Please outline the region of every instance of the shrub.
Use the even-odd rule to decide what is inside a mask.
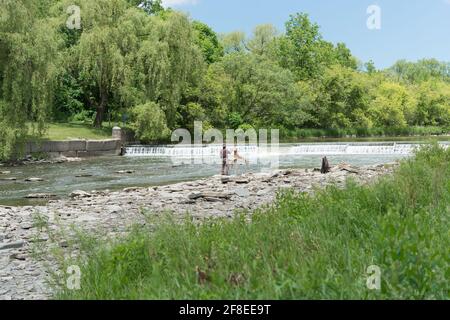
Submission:
[[[156,142],[167,139],[170,134],[170,130],[167,126],[166,116],[157,103],[151,102],[141,105],[135,106],[132,110],[132,120],[131,127],[135,133],[137,138],[141,140],[142,143]]]

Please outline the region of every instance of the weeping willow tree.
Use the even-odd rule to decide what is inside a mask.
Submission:
[[[19,147],[25,140],[28,135],[40,136],[44,133],[46,128],[45,123],[51,109],[52,89],[54,83],[55,63],[58,46],[58,37],[50,23],[45,17],[40,7],[33,0],[0,0],[0,159],[7,159],[19,155],[21,148]]]
[[[174,12],[168,12],[163,16],[143,16],[136,12],[130,12],[130,16],[123,20],[118,29],[122,42],[126,41],[128,48],[134,48],[126,54],[125,82],[121,95],[126,105],[132,106],[143,104],[150,101],[158,104],[165,113],[168,126],[174,129],[179,123],[179,110],[184,98],[189,94],[190,89],[198,84],[205,69],[204,58],[200,48],[196,44],[196,39],[192,24],[185,15]]]
[[[80,1],[82,17],[82,32],[79,40],[75,47],[69,49],[76,55],[80,81],[83,85],[83,89],[91,108],[96,111],[94,126],[100,127],[107,112],[119,109],[123,111],[148,102],[156,102],[165,113],[169,127],[174,127],[177,122],[179,106],[190,86],[200,79],[203,68],[203,56],[197,45],[191,21],[183,14],[169,11],[156,15],[145,9],[133,5],[133,1],[111,0],[87,1]]]

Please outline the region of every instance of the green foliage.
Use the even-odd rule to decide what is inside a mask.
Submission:
[[[314,78],[319,74],[324,59],[323,52],[323,47],[324,43],[317,24],[311,22],[307,14],[302,14],[291,15],[290,19],[286,24],[286,35],[279,39],[278,57],[282,66],[290,70],[296,75],[299,80]]]
[[[414,111],[414,123],[427,126],[449,126],[450,122],[450,86],[441,81],[427,81],[418,85],[417,91],[416,92],[417,106]]]
[[[278,35],[278,31],[273,25],[269,24],[260,25],[256,26],[253,32],[253,36],[248,43],[248,47],[251,52],[258,55],[262,55],[269,54],[273,44]]]
[[[289,116],[289,110],[294,108],[296,95],[295,84],[292,74],[268,59],[247,53],[236,53],[225,56],[223,60],[211,66],[205,78],[201,101],[203,105],[208,106],[207,112],[212,120],[212,124],[221,127],[228,126],[235,128],[245,122],[256,126],[281,125]]]
[[[448,267],[450,182],[450,150],[445,151],[436,145],[421,150],[415,158],[404,161],[394,175],[386,177],[371,185],[360,186],[349,180],[343,189],[331,186],[312,195],[289,191],[280,194],[276,203],[253,214],[250,222],[241,214],[230,220],[215,219],[196,226],[189,218],[182,225],[169,218],[161,220],[149,220],[150,224],[159,226],[151,232],[145,227],[137,227],[126,239],[94,242],[85,251],[83,246],[78,260],[65,263],[81,265],[82,276],[81,291],[67,290],[65,286],[60,287],[56,297],[64,299],[369,299],[448,299]],[[371,291],[366,288],[367,268],[375,264],[381,268],[381,291]],[[198,269],[206,275],[204,281],[199,281]]]
[[[235,31],[227,34],[221,35],[221,43],[224,48],[224,50],[226,54],[237,53],[242,53],[247,51],[247,46],[245,33],[240,31]]]
[[[450,82],[450,63],[440,62],[435,59],[423,59],[415,63],[402,60],[398,61],[392,67],[387,70],[389,75],[398,81],[402,81],[410,83],[419,83],[424,81],[428,81],[434,79],[438,79],[442,81]]]
[[[411,117],[413,105],[415,103],[414,99],[407,89],[400,84],[385,82],[380,85],[376,90],[375,95],[370,108],[370,112],[376,121],[376,126],[382,126],[403,127],[407,126],[407,120]]]
[[[139,6],[141,8],[147,13],[151,15],[157,14],[162,12],[164,11],[164,7],[162,5],[162,1],[160,0],[128,0],[131,4],[135,6]]]
[[[38,7],[33,1],[17,1],[3,0],[0,9],[0,160],[20,155],[21,150],[17,147],[29,133],[40,136],[44,133],[47,118],[50,112],[51,108],[55,71],[55,63],[59,41],[57,34]],[[31,132],[28,131],[29,127],[25,125],[26,121],[32,123]]]
[[[203,23],[198,21],[194,21],[192,25],[196,35],[197,40],[196,41],[197,44],[202,51],[206,62],[210,64],[218,61],[222,58],[224,54],[224,50],[220,42],[216,33],[207,25]]]
[[[303,128],[323,129],[338,132],[377,132],[381,126],[396,132],[414,126],[439,126],[446,129],[450,124],[450,64],[431,59],[412,62],[400,61],[388,70],[377,70],[371,61],[363,67],[343,43],[333,44],[324,40],[317,25],[304,13],[293,14],[287,22],[285,33],[278,32],[273,25],[258,25],[249,39],[240,31],[218,36],[209,26],[171,9],[162,8],[160,0],[76,0],[82,11],[81,30],[67,29],[67,8],[75,3],[70,0],[3,0],[0,10],[0,160],[20,155],[21,145],[26,139],[36,139],[43,135],[50,121],[91,120],[99,129],[106,118],[118,120],[135,106],[153,102],[164,112],[168,128],[172,130],[181,127],[192,129],[194,120],[203,120],[206,127],[214,126],[220,129],[248,124],[256,128],[276,127],[290,137]]]
[[[166,139],[171,134],[167,126],[166,118],[164,113],[161,109],[159,105],[153,102],[148,102],[148,103],[134,107],[132,110],[132,121],[131,128],[135,131],[136,137],[144,143],[160,141]]]

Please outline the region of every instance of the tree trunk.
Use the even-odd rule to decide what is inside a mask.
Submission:
[[[104,119],[105,111],[107,103],[107,96],[106,94],[102,92],[101,95],[101,101],[99,105],[97,106],[96,111],[96,116],[94,122],[94,127],[97,128],[102,128],[103,121]]]
[[[329,173],[331,168],[328,161],[327,157],[324,157],[322,160],[322,164],[321,173],[324,174]]]

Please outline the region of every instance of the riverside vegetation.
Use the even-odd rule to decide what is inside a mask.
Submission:
[[[157,221],[157,227],[152,223],[136,226],[132,232],[123,239],[101,240],[88,234],[81,235],[77,258],[63,259],[62,270],[73,264],[81,266],[81,291],[69,290],[64,286],[57,286],[57,298],[68,299],[448,299],[450,228],[450,151],[435,145],[423,148],[414,158],[402,161],[393,175],[387,175],[368,185],[360,185],[350,180],[343,186],[332,185],[311,193],[296,192],[295,189],[281,192],[273,204],[255,211],[238,214],[232,219],[216,219],[197,224],[188,219],[181,224],[169,218]],[[372,265],[380,266],[381,272],[381,291],[370,291],[366,286],[367,268]],[[65,277],[58,282],[65,283]]]
[[[258,25],[250,37],[241,32],[220,35],[200,21],[194,21],[182,13],[161,7],[161,0],[75,0],[80,9],[81,29],[70,29],[66,24],[77,18],[67,13],[67,9],[75,2],[71,0],[3,0],[0,9],[0,132],[0,161],[17,155],[18,145],[30,139],[49,136],[59,137],[65,133],[54,135],[54,122],[89,122],[99,129],[104,122],[127,123],[142,142],[167,141],[173,129],[184,128],[191,130],[195,120],[203,121],[205,130],[213,127],[221,129],[279,128],[283,140],[314,136],[442,134],[449,132],[450,118],[450,64],[432,59],[410,62],[401,60],[387,70],[377,70],[372,62],[360,62],[343,43],[334,44],[323,39],[319,26],[304,13],[293,14],[287,21],[283,33],[271,25]]]

